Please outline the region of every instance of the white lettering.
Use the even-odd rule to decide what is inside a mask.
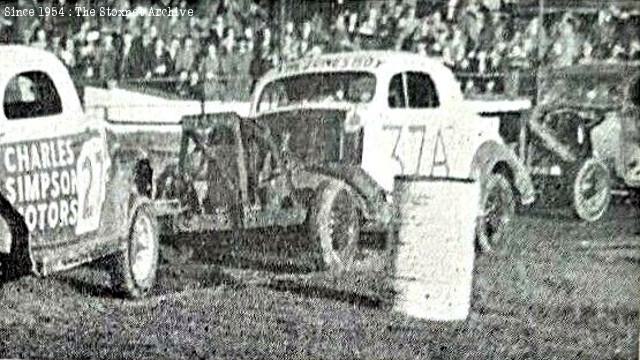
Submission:
[[[24,181],[25,201],[37,201],[40,199],[39,186],[39,174],[34,174],[33,177],[27,175],[23,176]]]
[[[11,204],[15,203],[17,199],[17,195],[15,189],[15,178],[11,177],[10,177],[5,180],[5,187],[7,199]]]
[[[18,168],[19,172],[22,172],[30,170],[29,157],[29,151],[27,145],[20,145],[22,146],[18,146],[16,150],[17,152]]]
[[[40,169],[42,168],[42,164],[37,146],[35,143],[30,145],[32,146],[30,148],[31,152],[31,170],[35,170]]]
[[[16,172],[17,168],[17,167],[14,161],[12,161],[11,156],[15,157],[16,150],[12,147],[7,147],[5,150],[4,157],[4,161],[6,170],[10,173]]]
[[[62,222],[60,218],[59,217],[59,212],[58,203],[56,202],[51,202],[47,210],[47,214],[48,226],[53,229],[55,229],[56,228],[58,224]]]

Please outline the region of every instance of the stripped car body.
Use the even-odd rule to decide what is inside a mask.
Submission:
[[[77,93],[65,67],[54,55],[44,51],[20,46],[2,46],[2,70],[0,74],[0,95],[3,100],[3,110],[0,114],[2,129],[0,136],[0,174],[3,184],[0,189],[3,232],[0,241],[2,256],[3,273],[24,274],[30,272],[43,276],[109,255],[125,253],[130,249],[131,225],[141,219],[143,209],[151,208],[155,205],[140,192],[136,185],[136,165],[141,159],[131,158],[113,143],[113,138],[102,119],[90,119],[85,115]],[[144,210],[146,223],[151,224],[147,218],[149,211]]]
[[[587,64],[548,70],[543,73],[540,82],[538,103],[522,130],[519,152],[534,176],[542,185],[557,180],[571,193],[574,209],[579,217],[588,221],[596,221],[604,215],[609,204],[612,190],[633,189],[640,186],[640,139],[638,123],[640,116],[640,64]]]
[[[394,177],[400,175],[420,175],[478,180],[482,185],[491,174],[499,174],[508,179],[523,205],[534,201],[534,190],[526,169],[514,152],[504,145],[498,133],[498,119],[479,117],[464,101],[459,85],[451,72],[439,61],[407,53],[370,51],[339,54],[329,54],[285,64],[267,73],[258,83],[252,98],[249,116],[244,118],[232,113],[183,118],[183,140],[177,184],[173,188],[190,187],[192,209],[199,208],[186,218],[200,218],[202,213],[235,213],[237,218],[231,222],[246,227],[303,224],[314,214],[314,201],[329,183],[339,183],[357,207],[364,230],[388,230],[392,219],[392,194]],[[195,152],[214,162],[232,162],[234,170],[227,177],[238,177],[222,193],[235,192],[234,199],[218,202],[207,200],[218,196],[209,194],[228,180],[221,179],[225,165],[219,165],[212,171],[198,165],[190,171],[190,162],[202,163]],[[285,224],[274,220],[254,221],[255,217],[265,219],[286,218]],[[207,219],[208,228],[220,229],[219,225]],[[234,204],[242,204],[233,211],[225,209]],[[296,214],[282,215],[294,208]],[[205,203],[213,204],[207,209],[202,208]],[[180,191],[170,190],[179,197]]]

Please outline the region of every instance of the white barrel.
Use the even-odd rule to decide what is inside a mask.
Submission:
[[[397,177],[394,186],[394,198],[397,205],[397,234],[394,238],[391,245],[392,254],[393,310],[417,318],[442,321],[464,320],[469,313],[475,248],[475,229],[479,200],[479,186],[475,181],[424,177]]]

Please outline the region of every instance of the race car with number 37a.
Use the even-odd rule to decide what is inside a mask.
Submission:
[[[477,240],[481,248],[488,250],[501,246],[500,242],[517,202],[528,204],[534,201],[533,186],[526,170],[513,151],[504,145],[498,133],[499,120],[480,117],[465,103],[459,85],[451,71],[439,61],[413,54],[397,52],[354,52],[338,54],[328,54],[284,64],[266,74],[258,83],[252,98],[249,116],[244,118],[232,113],[185,117],[182,122],[183,137],[178,168],[168,172],[158,190],[168,198],[179,198],[185,210],[172,221],[176,228],[184,230],[216,230],[273,226],[305,225],[322,252],[322,260],[327,268],[342,269],[350,267],[358,253],[359,234],[363,231],[388,231],[392,218],[392,194],[394,178],[399,175],[419,175],[479,180],[482,189]]]
[[[112,256],[113,281],[124,294],[134,297],[143,296],[154,283],[158,255],[158,232],[156,216],[163,203],[149,201],[145,160],[133,152],[120,149],[102,118],[90,119],[85,115],[75,87],[64,65],[51,53],[27,47],[1,45],[0,95],[3,101],[0,117],[0,239],[0,263],[3,280],[12,279],[31,272],[43,276],[103,257]]]

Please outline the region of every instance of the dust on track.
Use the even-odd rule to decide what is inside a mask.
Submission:
[[[640,302],[640,249],[638,245],[638,210],[619,203],[610,216],[597,224],[586,225],[573,219],[566,211],[535,210],[515,222],[510,239],[516,242],[508,256],[482,255],[477,258],[471,316],[464,322],[444,324],[411,319],[387,311],[388,299],[379,294],[381,274],[363,271],[342,277],[320,272],[313,266],[314,256],[302,235],[276,233],[239,237],[228,234],[209,234],[168,239],[171,244],[163,247],[164,257],[170,260],[161,266],[156,287],[150,298],[128,301],[113,297],[104,262],[42,279],[27,277],[5,285],[0,292],[0,357],[35,358],[233,358],[339,358],[536,359],[626,359],[638,357],[638,306]]]

